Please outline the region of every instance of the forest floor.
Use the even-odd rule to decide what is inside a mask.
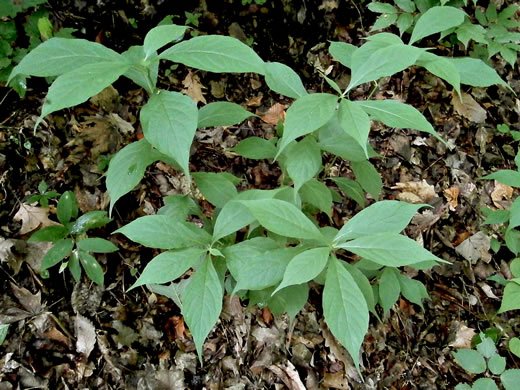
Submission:
[[[457,347],[468,347],[474,334],[494,328],[509,337],[520,334],[520,322],[513,311],[496,316],[503,287],[487,279],[490,275],[510,276],[507,264],[514,257],[505,247],[494,254],[488,238],[496,232],[482,226],[481,206],[500,208],[510,205],[515,196],[512,189],[479,178],[497,169],[513,167],[518,141],[496,130],[501,123],[519,131],[519,100],[503,87],[463,88],[467,98],[465,106],[457,102],[448,86],[422,69],[412,68],[380,82],[372,98],[391,98],[409,103],[422,112],[448,144],[449,148],[426,135],[373,123],[370,144],[383,157],[374,161],[385,183],[381,199],[402,198],[405,191],[434,207],[416,217],[406,232],[414,238],[421,234],[424,246],[450,263],[425,272],[408,273],[424,283],[432,299],[424,303],[424,311],[402,298],[382,322],[372,317],[362,350],[363,384],[344,349],[336,342],[323,321],[319,286],[312,287],[309,301],[290,326],[286,317],[274,318],[268,310],[249,306],[235,297],[226,297],[221,318],[204,345],[204,367],[199,366],[192,338],[174,301],[143,288],[126,291],[155,252],[110,233],[139,216],[154,213],[162,204],[162,197],[178,190],[178,172],[163,163],[152,164],[140,186],[117,202],[112,222],[95,233],[120,247],[118,252],[97,257],[105,270],[105,286],[100,288],[86,279],[76,284],[69,273],[51,269],[50,278],[44,280],[36,271],[46,245],[25,242],[38,227],[56,219],[54,201],[48,210],[26,203],[43,179],[55,192],[75,191],[81,211],[106,210],[109,201],[104,182],[102,162],[125,145],[142,137],[137,114],[147,94],[124,79],[85,104],[49,115],[37,131],[32,132],[48,87],[43,80],[31,79],[25,100],[6,87],[0,87],[0,323],[10,323],[7,338],[0,348],[0,390],[39,388],[71,389],[453,389],[457,383],[473,379],[454,362],[451,352]],[[93,2],[65,0],[48,2],[55,26],[77,28],[79,37],[97,41],[120,52],[141,42],[147,31],[168,15],[175,15],[173,23],[185,24],[185,12],[200,13],[199,26],[191,30],[204,34],[224,34],[249,42],[264,60],[281,62],[292,67],[302,78],[307,89],[315,92],[330,91],[317,69],[334,66],[329,77],[338,80],[349,76],[328,55],[327,41],[343,41],[360,46],[376,16],[356,2],[268,0],[264,6],[242,5],[240,1],[163,2],[138,0]],[[271,161],[250,161],[225,151],[247,136],[273,133],[273,124],[263,114],[273,107],[288,107],[291,101],[270,91],[257,75],[212,74],[179,66],[160,73],[161,88],[184,91],[201,105],[217,100],[233,101],[260,115],[234,127],[206,129],[197,133],[190,162],[192,171],[229,172],[245,179],[251,187],[270,188],[277,184],[281,170]],[[494,69],[520,94],[518,72],[498,59]],[[360,209],[352,200],[335,204],[335,214],[352,215]],[[498,347],[510,368],[519,368],[519,362],[499,341]],[[463,55],[462,50],[428,42],[446,55]],[[334,161],[340,171],[349,171],[342,161]]]

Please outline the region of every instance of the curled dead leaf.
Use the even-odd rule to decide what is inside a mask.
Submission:
[[[460,190],[458,186],[454,186],[444,190],[443,193],[447,201],[448,201],[449,207],[451,211],[455,211],[455,210],[458,205],[458,197],[460,193]]]
[[[510,200],[513,194],[513,188],[510,186],[501,183],[497,181],[495,181],[495,187],[491,194],[491,198],[493,202],[494,205],[499,209],[504,209],[504,207],[501,203],[500,201],[505,200]]]
[[[23,203],[13,218],[15,221],[19,221],[23,224],[18,234],[22,235],[30,232],[36,229],[59,224],[53,221],[48,218],[49,212],[49,208],[44,208],[35,206],[31,206],[30,204]]]
[[[284,122],[286,113],[285,112],[285,106],[279,103],[277,103],[272,106],[263,114],[257,111],[256,113],[263,116],[261,116],[261,120],[266,123],[276,126],[278,124],[278,120]]]
[[[434,189],[434,186],[427,183],[427,181],[423,179],[422,181],[418,182],[411,181],[402,183],[400,182],[390,188],[401,190],[401,192],[397,196],[398,200],[405,201],[411,203],[424,203],[429,201],[437,196]]]

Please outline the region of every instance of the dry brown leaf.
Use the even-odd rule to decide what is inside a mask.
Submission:
[[[448,202],[451,211],[455,211],[455,210],[458,205],[458,197],[460,193],[460,190],[458,186],[454,186],[444,190],[443,193]]]
[[[76,346],[76,350],[80,353],[82,353],[87,359],[92,351],[96,343],[96,332],[94,327],[91,321],[80,315],[77,315],[74,322],[76,337],[77,337]]]
[[[19,287],[12,283],[11,282],[11,287],[14,295],[25,310],[33,314],[37,314],[41,312],[42,305],[41,304],[41,291],[33,295],[30,291],[23,287]]]
[[[249,99],[245,102],[245,105],[248,107],[259,107],[262,103],[263,96],[262,95],[258,95]]]
[[[465,117],[471,121],[477,123],[481,123],[485,122],[487,114],[486,110],[479,105],[473,98],[471,95],[462,92],[462,99],[458,96],[456,92],[453,92],[452,99],[452,104],[456,112],[460,115]]]
[[[436,197],[434,186],[429,184],[424,180],[417,182],[412,181],[403,183],[396,183],[396,185],[390,188],[401,190],[401,192],[397,196],[398,200],[405,201],[411,203],[422,203],[427,202]]]
[[[193,99],[195,103],[201,102],[206,104],[206,100],[202,92],[203,87],[198,76],[188,72],[188,74],[182,83],[185,88],[181,92],[187,95]]]
[[[32,231],[40,227],[41,228],[53,225],[57,225],[58,223],[53,221],[48,218],[49,212],[49,208],[45,208],[34,206],[29,205],[31,204],[22,203],[19,209],[13,218],[15,221],[19,221],[23,224],[18,234],[22,235]]]
[[[455,333],[455,340],[448,345],[451,347],[457,348],[472,349],[472,340],[476,333],[474,329],[467,327],[466,325],[456,321],[455,324],[456,328]]]
[[[345,376],[343,371],[332,373],[325,373],[322,384],[322,386],[329,388],[347,390],[351,389],[348,378]]]
[[[276,103],[271,107],[261,116],[261,120],[266,123],[276,126],[281,119],[282,123],[285,119],[285,106],[279,103]],[[261,113],[257,111],[256,113],[261,115]]]
[[[497,181],[495,181],[495,187],[491,194],[491,198],[495,206],[499,209],[504,209],[504,207],[500,202],[500,201],[505,200],[510,200],[513,194],[513,188],[510,186],[501,183]]]
[[[459,245],[455,249],[456,253],[460,255],[470,262],[470,263],[475,264],[479,259],[487,263],[491,260],[491,254],[489,253],[490,247],[490,238],[486,234],[482,232],[478,232],[465,240]]]

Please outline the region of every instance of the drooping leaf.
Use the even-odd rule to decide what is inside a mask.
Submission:
[[[376,302],[376,298],[374,296],[374,290],[368,279],[358,268],[351,264],[345,262],[341,262],[341,265],[345,267],[355,281],[358,287],[362,293],[364,297],[369,311],[373,313],[377,316],[377,313],[375,309]]]
[[[182,313],[192,335],[201,364],[202,364],[203,348],[204,341],[213,327],[216,323],[222,310],[223,288],[222,284],[213,264],[212,260],[208,256],[196,270],[195,274],[191,277],[189,282],[184,291]]]
[[[91,280],[97,284],[102,286],[104,283],[104,274],[103,270],[101,266],[98,262],[95,257],[84,251],[80,249],[78,252],[79,259],[81,264],[87,275]]]
[[[176,161],[182,169],[185,175],[189,176],[189,166],[190,148],[197,128],[198,116],[198,111],[196,106],[192,100],[187,96],[176,92],[160,90],[159,93],[152,95],[147,104],[141,109],[140,118],[146,140],[158,150]]]
[[[371,32],[384,29],[390,26],[396,22],[398,18],[398,14],[396,13],[389,13],[387,14],[383,14],[379,16],[376,20],[376,21],[370,30]]]
[[[144,40],[143,47],[145,54],[145,59],[147,59],[158,50],[167,44],[182,38],[185,32],[188,27],[171,24],[169,25],[160,25],[155,27],[148,31],[146,35]]]
[[[209,35],[207,36],[199,36],[177,44],[161,53],[159,58],[181,63],[187,66],[207,71],[221,73],[225,72],[240,73],[250,72],[264,74],[264,63],[260,57],[248,46],[237,39],[226,36]]]
[[[295,101],[287,111],[284,126],[284,133],[278,147],[278,156],[285,148],[290,143],[299,137],[315,131],[328,122],[333,115],[336,109],[336,104],[338,97],[330,94],[322,93],[316,93],[303,96]]]
[[[109,253],[117,251],[119,249],[113,243],[105,239],[99,238],[86,238],[77,242],[77,246],[78,248],[87,252],[104,253]]]
[[[356,51],[357,47],[351,44],[346,43],[342,42],[331,42],[329,47],[329,51],[333,58],[338,61],[343,65],[351,69],[351,61],[353,53]]]
[[[161,284],[173,281],[183,275],[189,268],[193,267],[196,263],[206,251],[204,249],[191,247],[179,250],[164,252],[155,257],[147,264],[139,278],[136,281],[129,290],[145,284]]]
[[[254,222],[256,219],[250,212],[248,208],[239,202],[233,201],[228,201],[223,207],[216,220],[213,233],[213,240],[218,240],[236,231],[237,231]]]
[[[409,224],[411,219],[421,207],[428,206],[424,204],[413,204],[392,200],[384,200],[375,203],[358,213],[345,224],[340,230],[335,238],[335,242],[340,242],[361,237],[367,235],[382,233],[400,233]],[[377,220],[377,224],[372,222]]]
[[[359,370],[359,352],[365,335],[368,329],[369,313],[367,305],[363,295],[352,276],[339,262],[339,260],[333,258],[329,262],[323,295],[323,308],[325,320],[332,333],[348,351],[355,365]]]
[[[146,90],[149,94],[153,94],[155,86],[157,82],[159,63],[158,61],[152,61],[155,55],[155,53],[150,60],[151,63],[146,63],[143,46],[131,46],[129,49],[121,54],[127,60],[130,65],[128,69],[123,75],[128,78]]]
[[[79,217],[78,219],[68,226],[69,230],[71,234],[79,234],[84,233],[91,229],[99,228],[105,225],[111,221],[107,216],[106,212],[101,210],[95,210],[86,213]]]
[[[72,251],[73,245],[73,240],[69,238],[56,241],[53,245],[44,256],[40,267],[42,271],[47,269],[57,264],[70,255]]]
[[[353,180],[343,177],[337,177],[335,178],[331,178],[346,195],[351,198],[363,208],[365,207],[365,194],[359,183]]]
[[[192,174],[194,180],[200,191],[208,201],[217,207],[222,208],[229,201],[237,195],[237,191],[235,185],[227,176],[221,173],[205,172],[197,172]]]
[[[64,226],[58,225],[51,225],[53,226],[48,226],[35,232],[31,236],[28,240],[28,242],[54,242],[60,240],[64,238],[69,234],[68,230]]]
[[[423,52],[417,61],[417,65],[424,67],[430,72],[435,75],[446,81],[452,85],[459,96],[461,96],[460,87],[460,76],[458,70],[453,63],[449,60],[443,57],[427,52]]]
[[[302,202],[309,204],[317,208],[326,214],[330,217],[331,216],[332,202],[332,194],[326,184],[321,181],[314,179],[308,181],[301,187],[299,192],[302,200]]]
[[[449,6],[437,6],[431,8],[420,16],[411,35],[410,44],[412,44],[425,37],[458,26],[464,22],[465,12],[458,8]]]
[[[164,203],[164,206],[160,208],[157,212],[158,215],[167,215],[173,219],[185,221],[189,215],[196,215],[201,216],[201,212],[199,207],[192,198],[187,195],[175,194],[166,197],[163,199]]]
[[[381,177],[379,173],[376,169],[367,159],[363,161],[351,161],[351,167],[356,177],[356,180],[366,192],[370,193],[374,198],[378,201],[383,185]]]
[[[266,83],[270,89],[285,96],[296,99],[303,96],[307,95],[307,92],[300,78],[296,72],[286,65],[276,62],[268,62],[264,64],[265,70],[265,79]]]
[[[250,117],[256,115],[246,110],[241,106],[235,103],[229,102],[214,102],[203,106],[199,111],[197,128],[220,126],[229,126],[237,124]]]
[[[396,22],[397,28],[398,26],[400,36],[401,36],[413,25],[414,19],[412,14],[406,13],[402,13],[404,14],[399,15]]]
[[[345,132],[355,140],[364,152],[367,159],[369,158],[367,147],[368,137],[371,125],[369,117],[365,111],[358,105],[346,99],[341,99],[338,114],[338,119],[339,123]]]
[[[511,87],[503,80],[499,76],[494,69],[487,65],[482,60],[469,57],[465,57],[461,58],[451,58],[450,61],[454,64],[458,71],[460,76],[460,83],[462,84],[480,87],[485,87],[497,84],[505,86],[512,91]]]
[[[244,157],[252,159],[263,159],[274,158],[277,152],[276,145],[277,138],[272,138],[268,140],[263,138],[257,137],[248,137],[243,140],[237,145],[231,149]]]
[[[418,305],[424,310],[422,299],[430,299],[429,295],[424,284],[417,280],[412,279],[404,275],[399,274],[399,280],[401,288],[401,292],[404,297],[409,301]]]
[[[67,267],[73,276],[76,282],[79,282],[81,278],[81,267],[79,257],[79,251],[77,250],[73,250],[69,258],[68,264]]]
[[[502,170],[497,171],[483,177],[481,178],[489,180],[492,179],[497,181],[503,184],[514,187],[520,187],[520,172],[515,170],[502,169]]]
[[[506,311],[520,309],[520,285],[514,282],[508,282],[504,289],[501,305],[498,313],[502,313]]]
[[[160,215],[151,215],[139,218],[122,227],[114,232],[123,234],[130,239],[143,245],[155,248],[166,249],[175,249],[196,246],[203,246],[211,242],[211,236],[205,231],[197,227],[191,223],[174,220],[168,216]]]
[[[293,144],[285,150],[287,160],[286,165],[287,172],[293,181],[295,191],[299,190],[303,184],[313,178],[322,168],[322,163],[321,152],[316,142],[312,136],[308,136],[299,142]]]
[[[385,316],[389,312],[391,308],[397,301],[400,295],[401,289],[398,276],[399,272],[395,268],[389,267],[385,267],[382,272],[379,279],[379,286],[378,290],[379,294],[379,299],[383,308]]]
[[[276,316],[286,312],[288,315],[291,324],[295,317],[303,308],[308,300],[309,290],[309,286],[306,284],[300,284],[287,287],[279,291],[270,298],[267,302],[267,304],[272,313]]]

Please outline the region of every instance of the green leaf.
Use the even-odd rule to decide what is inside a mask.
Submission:
[[[500,308],[498,313],[502,313],[511,310],[515,310],[520,309],[520,285],[514,282],[509,282],[505,287]]]
[[[520,187],[520,172],[513,170],[503,169],[498,171],[497,171],[483,177],[481,178],[489,180],[493,179],[503,184],[514,187]]]
[[[213,233],[213,240],[216,241],[255,222],[256,218],[249,212],[248,208],[239,202],[235,201],[228,201],[223,207],[216,220]]]
[[[478,24],[472,24],[470,20],[466,20],[463,24],[459,25],[456,30],[457,39],[463,44],[466,49],[470,40],[473,40],[477,42],[484,43],[486,42],[485,36],[486,30],[485,28]]]
[[[515,278],[519,278],[520,276],[520,258],[516,258],[512,260],[509,266],[511,272]]]
[[[503,386],[504,386],[505,390],[516,390],[520,381],[520,369],[509,369],[502,373],[500,377]]]
[[[366,192],[370,193],[375,200],[378,200],[382,190],[383,185],[381,177],[379,173],[371,163],[367,160],[363,161],[351,161],[351,167],[356,177],[356,180]]]
[[[354,101],[358,104],[374,119],[382,122],[389,127],[408,128],[426,132],[431,134],[444,143],[442,139],[422,114],[418,110],[411,106],[394,100],[369,100],[365,101]]]
[[[57,241],[54,244],[44,256],[40,267],[42,271],[47,269],[57,264],[70,255],[72,251],[73,245],[73,240],[69,238]]]
[[[462,84],[480,87],[485,87],[497,84],[505,86],[512,91],[508,84],[503,80],[499,76],[494,69],[487,65],[482,60],[468,57],[464,57],[462,58],[451,58],[450,60],[455,66],[459,72],[461,85]]]
[[[457,362],[464,370],[468,371],[473,374],[480,374],[486,371],[486,362],[480,353],[474,350],[468,349],[461,349],[455,352],[452,352],[453,357],[455,358]]]
[[[77,246],[78,248],[88,252],[103,253],[109,253],[118,251],[118,248],[111,242],[105,239],[99,238],[87,238],[77,242]]]
[[[320,274],[327,264],[328,259],[329,257],[330,249],[326,247],[318,248],[309,249],[296,255],[288,264],[283,276],[283,280],[273,293],[273,294],[288,286],[301,284],[310,281]]]
[[[158,285],[152,284],[147,287],[153,292],[167,297],[173,300],[173,301],[182,312],[182,303],[181,301],[186,285],[189,284],[189,279],[182,279],[177,283],[171,283],[168,285]]]
[[[221,208],[238,194],[234,183],[221,173],[205,172],[197,172],[192,174],[194,180],[197,186],[200,191],[208,201],[217,207]]]
[[[256,115],[246,110],[241,106],[235,103],[229,102],[213,102],[215,103],[210,103],[204,106],[199,110],[197,128],[220,126],[229,126],[237,124],[249,117]]]
[[[290,286],[279,291],[268,300],[267,304],[272,313],[277,316],[285,312],[288,314],[290,323],[294,320],[295,317],[305,305],[308,302],[309,288],[307,284],[302,284],[298,285]]]
[[[94,282],[99,285],[104,285],[104,273],[102,268],[98,262],[95,257],[86,252],[82,250],[78,250],[78,254],[80,262],[88,277]]]
[[[455,390],[472,390],[472,388],[469,384],[463,383],[459,383],[455,388]]]
[[[407,12],[413,12],[416,10],[415,3],[411,0],[394,0],[395,4],[404,11]]]
[[[74,222],[70,225],[69,230],[71,234],[79,234],[84,233],[89,230],[101,227],[105,225],[111,221],[107,216],[105,211],[98,210],[92,211],[86,213],[81,216]]]
[[[0,346],[2,345],[6,338],[8,332],[9,324],[0,324]]]
[[[385,317],[392,307],[397,301],[400,295],[401,289],[398,276],[399,272],[394,268],[389,267],[385,267],[382,272],[379,279],[379,299],[382,305],[384,312]]]
[[[284,126],[284,134],[278,146],[278,156],[288,144],[299,137],[315,131],[328,122],[333,115],[336,109],[336,105],[338,97],[334,95],[323,93],[316,93],[303,96],[295,101],[287,111]]]
[[[400,15],[399,16],[396,23],[396,24],[399,30],[400,35],[402,36],[413,24],[414,19],[412,14],[408,13],[404,13]]]
[[[472,389],[475,390],[499,390],[494,380],[495,379],[487,378],[478,378],[473,384]]]
[[[417,280],[412,279],[406,276],[399,273],[399,280],[401,288],[401,293],[407,300],[420,306],[423,311],[424,309],[421,299],[431,299],[423,283]]]
[[[518,226],[520,226],[520,197],[517,197],[510,207],[510,216],[508,229],[512,229]]]
[[[495,375],[499,375],[503,373],[506,367],[506,359],[498,354],[495,354],[489,359],[488,363],[488,367],[491,372]]]
[[[504,238],[507,247],[516,257],[520,252],[520,231],[513,229],[507,229]]]
[[[193,267],[205,252],[204,249],[194,247],[173,251],[166,251],[153,258],[146,266],[138,279],[129,290],[145,284],[159,284],[171,282],[184,274],[189,268]]]
[[[74,194],[70,191],[65,191],[61,196],[58,202],[57,211],[58,220],[63,224],[68,223],[74,215],[74,213],[76,217],[78,213],[78,208]]]
[[[390,14],[397,13],[398,11],[395,7],[389,4],[385,3],[376,2],[372,2],[367,5],[368,9],[375,13]]]
[[[430,72],[435,75],[446,81],[452,85],[459,96],[461,96],[460,87],[460,76],[458,70],[452,62],[445,58],[428,52],[422,53],[417,62],[417,65],[424,67]]]
[[[363,208],[365,207],[365,196],[364,192],[359,183],[353,180],[347,178],[341,177],[331,178],[345,194],[351,198]]]
[[[346,99],[341,99],[339,107],[338,116],[339,123],[346,133],[352,137],[357,142],[364,152],[366,157],[369,158],[367,147],[368,137],[371,125],[370,120],[366,112],[358,105]]]
[[[338,61],[343,65],[351,69],[352,54],[357,50],[357,47],[351,44],[346,43],[342,42],[331,42],[329,47],[329,51],[333,58]]]
[[[143,176],[147,166],[156,161],[160,158],[160,154],[144,139],[130,144],[119,151],[110,161],[106,176],[106,186],[111,199],[109,211],[111,216],[112,210],[116,201],[135,187],[139,183]]]
[[[375,203],[358,213],[345,224],[340,230],[335,238],[334,242],[342,242],[364,236],[382,233],[400,233],[410,222],[419,209],[429,205],[421,204],[412,204],[405,202],[390,200],[384,200]],[[372,222],[377,221],[377,223]]]
[[[378,315],[375,309],[376,301],[374,295],[374,290],[368,279],[358,268],[351,264],[345,262],[341,262],[341,263],[351,275],[362,293],[364,297],[369,311],[373,313],[377,316]]]
[[[270,89],[285,96],[296,99],[303,96],[307,95],[307,92],[300,78],[296,72],[289,67],[281,63],[275,62],[268,62],[264,64],[265,70],[265,79],[266,83]]]
[[[436,6],[438,7],[433,7],[421,15],[416,24],[410,39],[410,44],[430,35],[455,27],[463,23],[465,15],[464,11],[454,7],[448,6]]]
[[[497,353],[495,343],[492,338],[487,337],[483,334],[480,335],[481,339],[481,342],[477,345],[476,346],[477,351],[484,357],[487,359],[491,358],[491,357]]]
[[[182,169],[186,176],[189,176],[189,166],[190,148],[197,128],[198,116],[198,111],[196,105],[188,96],[176,92],[160,90],[159,93],[152,95],[147,104],[141,109],[140,118],[144,135],[147,141],[161,152],[175,160]]]
[[[398,14],[396,13],[384,13],[386,14],[381,14],[376,20],[376,21],[370,30],[371,32],[384,29],[390,26],[396,22],[398,18]]]
[[[159,62],[155,61],[149,64],[145,59],[145,54],[143,46],[131,46],[129,49],[121,54],[128,62],[131,65],[123,75],[145,89],[150,95],[154,93],[155,86],[157,81],[158,74]]]
[[[509,340],[509,342],[508,347],[511,353],[513,353],[515,356],[520,357],[520,339],[516,337],[514,337]]]
[[[143,245],[155,248],[166,249],[175,249],[196,246],[203,246],[211,242],[211,236],[205,231],[188,222],[177,221],[167,216],[161,215],[153,215],[141,217],[122,227],[114,232],[123,234],[128,238]]]
[[[415,264],[427,261],[436,261],[445,262],[431,253],[406,236],[394,233],[380,233],[360,237],[337,246],[335,247],[345,249],[371,261],[386,266],[397,267]]]
[[[52,225],[54,226],[49,226],[39,230],[32,234],[28,241],[29,242],[54,242],[60,240],[64,238],[69,234],[68,230],[64,226],[58,225]]]
[[[237,145],[231,149],[233,151],[241,155],[246,158],[255,159],[263,159],[274,158],[277,152],[276,145],[277,138],[272,138],[268,140],[258,137],[248,137],[243,140]]]
[[[176,25],[170,24],[172,25],[163,25],[155,27],[149,30],[145,37],[143,47],[145,54],[145,59],[147,59],[159,49],[169,43],[177,40],[182,38],[188,26],[182,26]]]
[[[123,60],[119,54],[101,44],[81,39],[53,38],[42,43],[27,54],[13,70],[9,76],[8,83],[18,75],[26,75],[42,77],[56,76],[76,70],[84,65],[91,64],[97,64],[107,62],[122,62]]]
[[[390,76],[405,69],[414,64],[422,52],[422,50],[418,48],[402,44],[391,44],[376,50],[366,59],[362,50],[358,49],[352,56],[352,73],[350,82],[347,88],[347,92],[359,85],[367,82],[376,80],[382,77]]]
[[[78,250],[74,250],[69,258],[68,264],[67,267],[71,273],[77,283],[81,280],[81,269],[79,257],[79,252]]]
[[[323,292],[323,308],[325,320],[332,333],[348,351],[354,363],[359,371],[359,351],[368,328],[369,318],[369,313],[367,305],[363,295],[350,273],[341,265],[337,259],[331,258],[328,268],[325,285]]]
[[[500,224],[504,223],[508,221],[510,217],[510,211],[508,210],[490,210],[483,223],[484,224]]]
[[[198,206],[192,198],[187,195],[176,194],[165,197],[163,200],[165,205],[158,210],[157,215],[166,215],[172,218],[172,219],[185,221],[189,215],[195,215],[202,216],[201,212]]]
[[[312,239],[323,240],[324,238],[317,227],[295,206],[288,202],[276,199],[265,199],[261,200],[239,201],[248,208],[262,226],[274,233],[284,236],[302,239]]]
[[[299,142],[292,144],[285,152],[287,160],[286,170],[293,181],[295,191],[298,191],[302,185],[314,177],[322,168],[322,159],[320,149],[312,136],[308,136]]]
[[[40,119],[56,111],[69,107],[75,106],[84,102],[91,97],[97,94],[110,85],[126,72],[130,65],[123,60],[116,62],[102,62],[83,65],[57,77],[50,87],[46,96],[45,102],[42,108]],[[34,127],[36,128],[39,123],[39,120]]]
[[[175,45],[161,53],[159,58],[181,63],[187,66],[207,71],[221,73],[226,72],[241,73],[250,72],[264,74],[264,63],[260,57],[248,46],[234,38],[225,36],[209,35],[205,36],[199,36]]]
[[[331,216],[332,202],[332,195],[328,187],[324,183],[316,179],[312,179],[308,181],[301,187],[299,192],[303,202],[311,205],[317,208],[326,214],[330,217]]]
[[[191,278],[189,283],[184,290],[182,313],[192,335],[201,364],[202,364],[203,348],[204,341],[217,321],[221,312],[223,295],[223,287],[219,277],[209,256],[202,263]]]

